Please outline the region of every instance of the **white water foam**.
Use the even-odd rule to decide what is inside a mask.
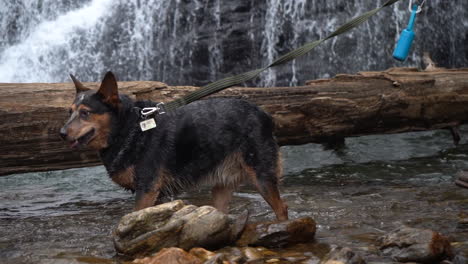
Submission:
[[[89,30],[101,21],[102,17],[110,13],[112,0],[94,0],[87,5],[79,9],[68,12],[51,21],[45,21],[37,25],[26,38],[16,45],[11,46],[4,50],[0,56],[0,82],[53,82],[58,80],[57,76],[54,76],[54,72],[49,69],[50,66],[55,64],[54,57],[48,55],[54,53],[56,49],[61,49],[65,48],[67,52],[71,50],[72,41],[86,41],[86,39],[72,38],[79,33]],[[79,54],[69,53],[69,57],[79,56]],[[63,69],[63,74],[67,73],[69,69]],[[99,57],[96,53],[94,57]]]

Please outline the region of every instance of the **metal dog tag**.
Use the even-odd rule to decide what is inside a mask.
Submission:
[[[140,123],[140,127],[143,132],[154,128],[156,127],[156,123],[154,119],[155,118],[151,118],[146,120],[145,120],[141,122]]]

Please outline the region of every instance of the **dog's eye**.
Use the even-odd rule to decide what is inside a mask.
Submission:
[[[80,110],[80,117],[85,118],[87,118],[89,116],[90,112],[86,110]]]

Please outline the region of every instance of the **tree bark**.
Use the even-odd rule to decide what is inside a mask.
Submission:
[[[312,142],[317,143],[340,144],[345,137],[359,136],[373,134],[385,134],[446,128],[454,129],[458,126],[468,122],[468,69],[420,71],[408,68],[396,68],[381,72],[362,72],[356,75],[341,74],[331,79],[308,81],[305,86],[295,87],[252,88],[237,87],[228,89],[211,96],[243,98],[259,105],[273,116],[276,124],[276,134],[280,145],[302,144]],[[100,164],[98,157],[93,151],[71,151],[58,136],[58,131],[67,117],[67,109],[72,101],[75,93],[72,83],[61,84],[0,84],[0,149],[2,156],[0,163],[0,175],[23,172],[62,169]],[[120,91],[131,95],[137,99],[146,99],[167,102],[198,88],[185,86],[171,87],[159,82],[119,82]],[[97,83],[86,83],[90,88],[97,87]]]

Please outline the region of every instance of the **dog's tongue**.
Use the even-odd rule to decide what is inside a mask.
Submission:
[[[70,143],[70,147],[73,149],[78,147],[79,143],[79,141],[77,140],[75,140]]]

